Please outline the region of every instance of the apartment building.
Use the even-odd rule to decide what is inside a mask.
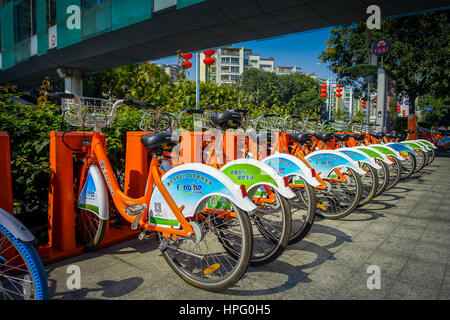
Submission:
[[[164,69],[165,73],[168,74],[170,82],[177,82],[180,78],[182,70],[182,67],[178,65],[171,65],[159,64],[155,64],[159,67],[163,69]]]
[[[217,49],[213,58],[216,60],[214,64],[210,66],[201,63],[200,68],[200,81],[206,81],[215,82],[219,84],[226,83],[232,83],[246,70],[250,68],[255,68],[263,71],[280,73],[281,74],[286,74],[289,72],[296,72],[301,68],[295,67],[280,67],[275,65],[275,60],[273,57],[263,58],[258,54],[253,53],[252,50],[242,47],[224,47]],[[200,56],[201,62],[205,58],[204,54],[202,52]]]

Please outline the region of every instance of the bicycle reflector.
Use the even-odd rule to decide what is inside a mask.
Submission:
[[[247,191],[245,185],[240,185],[240,187],[242,194],[244,198],[247,197]]]
[[[284,176],[283,178],[285,187],[288,187],[289,185],[289,181],[287,176]]]

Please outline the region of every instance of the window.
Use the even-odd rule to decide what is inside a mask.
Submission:
[[[221,72],[229,72],[229,67],[227,66],[222,66],[221,68]]]
[[[234,73],[239,73],[240,72],[239,67],[233,66],[231,68],[231,72]]]
[[[211,72],[216,72],[216,67],[211,67]]]
[[[230,58],[228,57],[222,57],[221,60],[222,63],[230,63]]]
[[[56,17],[56,0],[47,0],[47,19],[48,27],[52,26],[57,24]]]
[[[239,64],[240,63],[240,59],[238,58],[231,58],[231,64]]]

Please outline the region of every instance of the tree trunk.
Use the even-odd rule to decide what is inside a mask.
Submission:
[[[408,92],[409,106],[409,114],[415,114],[415,104],[417,96],[414,94],[409,94]]]

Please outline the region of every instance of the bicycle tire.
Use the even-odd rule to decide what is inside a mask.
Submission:
[[[304,182],[305,187],[294,188],[293,190],[298,196],[298,204],[297,199],[291,200],[291,208],[294,207],[295,211],[292,212],[292,225],[288,244],[293,244],[298,242],[307,236],[314,222],[316,214],[316,194],[314,188],[309,184]]]
[[[389,179],[388,184],[386,188],[386,191],[391,189],[397,185],[400,180],[401,176],[401,172],[402,168],[400,160],[394,157],[392,157],[393,163],[388,166],[389,170]]]
[[[41,260],[32,244],[25,244],[16,238],[2,225],[0,225],[0,300],[45,300],[49,297],[47,277]],[[20,289],[20,280],[22,275],[24,276],[23,280],[23,296],[21,296]],[[11,251],[15,251],[12,258],[6,259],[5,257],[11,253]],[[26,284],[31,281],[30,287]],[[29,289],[29,293],[25,292]],[[16,272],[19,270],[23,272]]]
[[[259,266],[267,264],[273,261],[281,255],[288,244],[291,228],[291,209],[287,200],[271,187],[268,186],[274,194],[278,205],[269,205],[269,211],[263,212],[264,208],[256,209],[250,213],[250,218],[253,228],[253,248],[250,266]],[[261,186],[257,186],[249,189],[247,197],[251,200]],[[277,211],[270,210],[270,206]]]
[[[377,170],[378,180],[378,189],[375,194],[375,198],[381,195],[386,189],[389,183],[389,168],[387,164],[377,159],[377,161],[376,159],[377,164],[381,166],[381,168]]]
[[[178,238],[169,240],[169,244],[167,248],[162,250],[162,254],[166,261],[175,273],[186,282],[193,286],[207,291],[216,292],[224,290],[235,284],[243,275],[247,269],[251,259],[253,243],[252,227],[249,216],[231,202],[230,203],[236,215],[236,219],[230,219],[230,223],[238,221],[239,225],[237,229],[237,233],[229,232],[228,234],[231,238],[241,236],[241,244],[238,248],[229,244],[229,239],[220,239],[225,236],[224,231],[217,230],[218,226],[222,229],[226,228],[225,224],[217,218],[210,219],[211,215],[207,215],[206,221],[199,226],[204,233],[196,245],[190,240]],[[199,243],[203,244],[206,249],[217,249],[222,248],[226,251],[219,254],[220,256],[210,254],[202,255],[188,251],[190,246],[195,248]],[[217,272],[231,266],[231,271],[223,278],[215,279],[211,276],[218,275]],[[229,251],[240,249],[237,260],[230,255]],[[214,246],[208,246],[206,242],[209,237],[216,238]],[[205,262],[204,266],[192,265],[195,259]],[[230,266],[225,266],[218,262],[228,262]],[[163,238],[160,233],[160,242]],[[197,208],[197,213],[202,211]],[[200,204],[200,208],[206,204]],[[209,266],[209,262],[215,263]],[[178,248],[185,244],[182,249]],[[194,257],[191,262],[190,257]],[[234,265],[231,264],[235,261]]]
[[[408,156],[406,160],[401,161],[401,166],[402,170],[401,171],[401,175],[400,180],[403,180],[409,177],[415,172],[416,166],[416,158],[413,154],[408,152],[407,154]],[[407,164],[408,164],[408,166],[404,165]]]
[[[431,165],[431,164],[434,160],[436,156],[436,151],[433,147],[430,151],[430,155],[428,165],[427,163],[427,167],[429,165]]]
[[[75,200],[74,204],[75,212],[75,226],[76,240],[85,247],[85,251],[94,251],[99,245],[103,239],[106,229],[108,221],[100,219],[97,215],[90,211],[78,207],[78,197],[79,183],[83,180],[81,176],[81,171],[83,162],[74,164],[74,188]]]
[[[317,202],[326,208],[324,211],[320,206],[317,205],[316,214],[326,219],[331,219],[333,220],[340,219],[347,216],[355,210],[359,204],[362,194],[362,184],[361,177],[352,169],[349,167],[345,175],[354,180],[355,191],[348,191],[348,183],[350,179],[347,180],[347,188],[341,183],[335,183],[331,185],[331,189],[317,194]],[[353,199],[349,202],[346,202],[346,206],[341,209],[337,209],[335,205],[342,202],[346,198]],[[325,206],[323,205],[327,202],[329,203]]]
[[[368,168],[369,171],[364,175],[361,177],[362,183],[362,194],[361,199],[359,205],[359,207],[363,206],[369,203],[375,196],[378,189],[378,175],[376,170],[371,166],[367,164],[363,164],[362,168]]]
[[[426,165],[428,161],[428,156],[427,152],[420,150],[415,152],[419,153],[418,154],[418,156],[416,156],[416,167],[414,173],[416,173],[422,170]]]

